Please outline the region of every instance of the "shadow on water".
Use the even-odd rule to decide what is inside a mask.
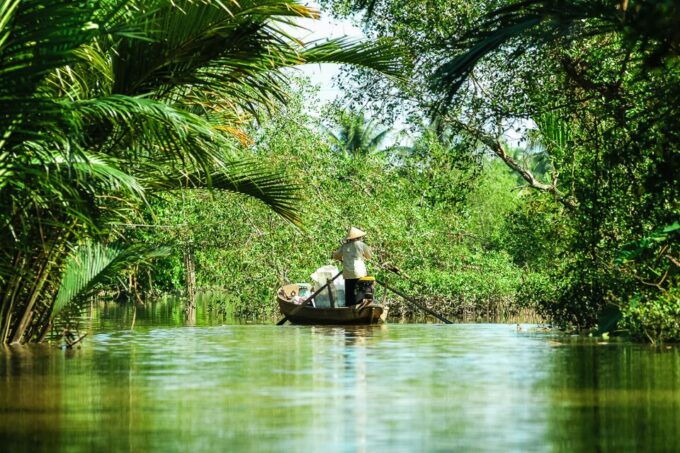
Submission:
[[[658,347],[620,342],[607,342],[573,337],[556,344],[550,361],[551,399],[561,408],[550,412],[549,424],[553,441],[562,451],[571,451],[588,446],[595,451],[680,451],[680,349],[679,345]]]

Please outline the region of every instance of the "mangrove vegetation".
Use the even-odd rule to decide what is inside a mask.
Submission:
[[[239,3],[205,0],[5,0],[0,11],[0,343],[23,343],[72,336],[84,303],[94,296],[143,305],[161,293],[176,292],[187,298],[186,313],[191,318],[196,293],[209,288],[220,294],[213,304],[240,317],[271,317],[275,312],[274,290],[282,284],[307,281],[312,270],[329,262],[338,240],[350,225],[362,226],[375,253],[369,271],[404,291],[423,295],[425,304],[459,320],[506,319],[530,314],[567,331],[623,334],[648,342],[680,341],[678,178],[680,138],[680,6],[674,0],[433,0],[323,0],[320,4],[335,16],[360,22],[367,39],[338,38],[307,42],[298,38],[299,19],[318,19],[319,11],[292,0],[247,0]],[[312,83],[291,68],[309,63],[343,63],[341,83],[345,97],[321,106]],[[411,308],[391,301],[391,317],[412,317]]]

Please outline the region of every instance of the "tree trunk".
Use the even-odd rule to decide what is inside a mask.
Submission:
[[[37,300],[41,297],[45,297],[43,290],[58,260],[60,261],[60,257],[66,242],[66,235],[58,236],[47,249],[33,261],[38,262],[43,261],[35,277],[35,282],[28,293],[29,297],[12,335],[10,343],[22,343],[25,335],[29,342],[33,334],[30,322],[36,314],[34,308]],[[49,310],[52,306],[44,308]]]
[[[196,317],[196,300],[195,302],[196,292],[195,259],[194,252],[192,247],[188,247],[184,253],[185,279],[187,295],[185,310],[185,321],[191,324],[195,323]]]

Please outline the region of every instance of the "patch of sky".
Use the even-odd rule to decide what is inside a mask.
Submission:
[[[291,27],[288,31],[292,36],[305,42],[322,41],[328,39],[347,37],[358,39],[367,38],[358,24],[359,20],[343,19],[338,19],[323,11],[315,1],[305,4],[321,12],[319,19],[297,19],[298,27]],[[309,80],[311,84],[317,87],[317,99],[309,104],[309,111],[313,116],[320,117],[322,107],[342,98],[345,90],[337,83],[341,65],[336,64],[313,64],[290,69],[295,74]],[[534,122],[517,119],[509,122],[502,133],[507,143],[511,146],[521,146],[527,130],[535,127]],[[389,126],[394,132],[386,142],[388,146],[396,144],[407,145],[412,144],[407,134],[398,133],[407,129],[407,125],[403,118],[398,118],[396,123]],[[366,114],[370,118],[370,112]]]

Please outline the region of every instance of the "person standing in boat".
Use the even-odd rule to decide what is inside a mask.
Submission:
[[[367,234],[356,227],[351,227],[345,239],[340,247],[332,253],[332,258],[343,262],[343,276],[345,283],[345,305],[350,306],[356,304],[356,300],[355,291],[358,279],[367,276],[366,266],[363,259],[371,259],[372,253],[371,248],[361,240]]]

